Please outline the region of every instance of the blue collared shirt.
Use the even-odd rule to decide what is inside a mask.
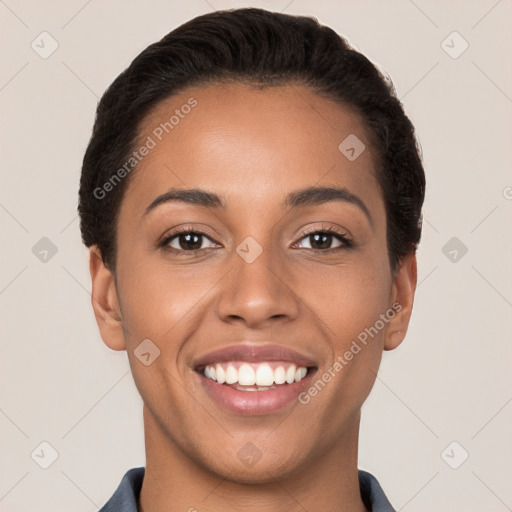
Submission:
[[[131,469],[127,471],[114,494],[99,512],[138,512],[137,502],[139,497],[145,472],[145,467],[140,467]],[[361,493],[362,498],[365,505],[371,512],[396,512],[388,500],[376,478],[368,472],[359,470],[358,474]]]

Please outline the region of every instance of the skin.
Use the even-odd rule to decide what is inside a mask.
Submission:
[[[408,327],[416,284],[416,259],[410,253],[392,273],[387,253],[385,205],[375,174],[371,148],[362,119],[349,108],[322,97],[306,87],[295,85],[258,89],[240,83],[191,88],[160,103],[145,120],[140,132],[143,139],[193,96],[199,104],[138,165],[125,194],[118,219],[118,247],[115,275],[103,264],[98,247],[91,247],[92,302],[103,341],[113,350],[126,350],[137,387],[143,399],[147,464],[139,504],[143,512],[200,510],[323,511],[364,511],[357,476],[357,449],[361,407],[373,386],[383,350],[392,350],[402,342]],[[363,330],[373,324],[397,301],[403,309],[306,405],[295,402],[273,414],[252,417],[227,412],[208,397],[192,364],[199,355],[245,340],[280,343],[313,357],[318,363],[318,376],[329,369]],[[359,206],[342,200],[290,209],[281,205],[289,193],[309,186],[344,187],[362,200],[369,211],[369,219]],[[200,188],[224,197],[226,208],[211,208],[180,202],[168,202],[143,215],[148,204],[171,188]],[[172,254],[157,243],[180,224],[205,232],[200,253],[186,254],[187,244],[175,238],[171,245],[183,254]],[[333,252],[341,243],[335,236],[317,251],[306,231],[320,231],[328,226],[351,238],[354,246]],[[150,366],[144,366],[133,354],[138,345],[147,337],[162,351]],[[367,147],[352,163],[337,148],[349,134],[355,134]],[[254,262],[248,264],[235,250],[250,235],[264,250]],[[249,467],[236,454],[249,441],[261,452],[261,460]]]

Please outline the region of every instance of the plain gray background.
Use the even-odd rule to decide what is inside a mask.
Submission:
[[[111,352],[101,341],[91,309],[87,251],[81,244],[76,209],[81,160],[91,132],[96,104],[103,91],[140,51],[189,18],[217,9],[250,6],[314,16],[340,33],[391,76],[418,133],[423,150],[428,183],[423,241],[419,253],[419,284],[410,332],[400,348],[384,355],[380,375],[363,410],[359,466],[376,475],[396,509],[407,511],[512,511],[512,467],[511,309],[512,305],[510,216],[512,207],[512,60],[512,0],[451,1],[403,0],[385,1],[215,1],[33,1],[0,0],[0,39],[4,49],[0,77],[2,181],[0,206],[3,246],[0,269],[0,299],[2,308],[0,510],[11,512],[95,511],[108,500],[128,468],[145,465],[141,400],[131,378],[126,352]],[[59,456],[46,470],[40,466],[50,464],[54,450]]]

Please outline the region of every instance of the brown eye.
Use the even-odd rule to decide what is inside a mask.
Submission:
[[[201,248],[202,244],[202,240],[203,236],[199,234],[191,233],[181,234],[176,237],[176,241],[180,249],[187,250],[197,250]]]
[[[352,245],[350,240],[343,234],[336,231],[328,230],[317,230],[319,231],[312,232],[303,237],[300,242],[300,248],[310,249],[318,251],[337,250],[350,247]]]
[[[167,250],[177,253],[184,253],[188,252],[191,253],[216,246],[216,243],[203,233],[190,230],[186,230],[177,233],[171,234],[162,241],[161,246]]]
[[[328,249],[332,248],[331,245],[333,241],[333,235],[328,234],[324,233],[318,233],[309,235],[309,239],[310,245],[313,249]]]

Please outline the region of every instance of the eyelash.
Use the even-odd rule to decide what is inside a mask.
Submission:
[[[302,235],[299,241],[314,234],[325,234],[334,236],[343,244],[338,247],[331,249],[306,249],[315,253],[333,253],[352,248],[354,247],[353,241],[348,237],[346,233],[340,231],[335,228],[329,226],[325,227],[322,226],[320,229],[316,228],[307,232]],[[195,229],[184,227],[186,228],[180,228],[164,238],[158,245],[161,248],[171,253],[181,255],[185,254],[190,255],[194,255],[207,249],[196,249],[192,250],[176,249],[169,246],[170,242],[177,237],[184,234],[193,234],[205,237],[216,243],[204,232]]]

